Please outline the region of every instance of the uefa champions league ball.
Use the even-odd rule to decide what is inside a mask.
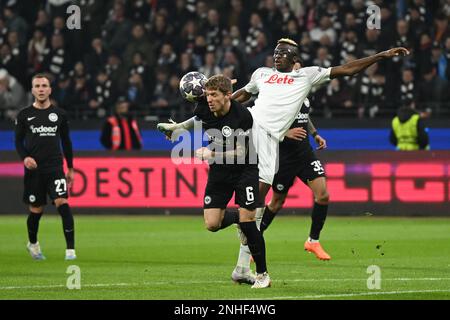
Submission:
[[[205,92],[204,85],[207,80],[206,76],[199,72],[194,71],[186,74],[181,78],[179,86],[180,92],[183,98],[190,102],[197,102],[200,97],[204,96],[204,90]]]

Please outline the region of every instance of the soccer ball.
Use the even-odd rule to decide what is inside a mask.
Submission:
[[[199,72],[194,71],[186,74],[181,78],[179,87],[181,95],[185,99],[190,102],[197,102],[200,97],[204,96],[204,86],[207,80],[206,76]]]

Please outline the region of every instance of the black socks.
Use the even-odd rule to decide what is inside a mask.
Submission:
[[[239,224],[242,231],[247,238],[248,246],[252,255],[256,265],[256,269],[257,273],[263,273],[267,271],[265,249],[265,242],[261,232],[257,229],[255,220],[250,222],[240,222]]]
[[[235,211],[225,211],[224,216],[219,229],[218,230],[224,229],[231,225],[231,224],[238,223],[239,223],[239,212]]]
[[[64,204],[60,206],[57,209],[62,219],[63,228],[65,239],[66,239],[67,249],[74,249],[74,221],[70,208],[68,204]]]
[[[30,244],[35,244],[37,241],[37,235],[39,226],[39,222],[42,215],[42,213],[38,214],[30,212],[27,221],[28,236]]]
[[[316,203],[314,203],[314,205],[311,217],[312,218],[312,222],[310,232],[310,238],[314,240],[319,240],[320,234],[321,231],[325,222],[327,215],[328,205],[323,205]]]
[[[270,210],[268,206],[266,206],[264,210],[263,216],[262,219],[260,226],[260,231],[263,233],[269,226],[272,222],[276,214]]]

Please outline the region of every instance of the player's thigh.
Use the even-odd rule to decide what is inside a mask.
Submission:
[[[299,170],[298,176],[305,184],[309,186],[309,181],[313,181],[318,178],[325,178],[326,176],[324,168],[320,160],[316,157],[315,153],[311,151],[307,153],[302,157],[302,161]]]
[[[272,187],[273,192],[284,194],[287,194],[289,190],[292,186],[299,172],[299,165],[300,167],[299,161],[283,161],[283,159],[280,163],[280,167],[276,175],[275,175]]]
[[[255,221],[255,219],[256,209],[248,210],[250,209],[243,208],[239,208],[239,221],[242,222],[248,222]]]
[[[274,213],[276,214],[277,213],[281,210],[284,204],[285,200],[287,196],[287,192],[285,193],[281,193],[274,190],[273,194],[272,192],[272,197],[268,205],[270,210]]]
[[[235,203],[241,208],[252,211],[261,205],[259,191],[258,166],[247,166],[241,173],[236,180],[235,189]]]
[[[68,186],[63,170],[57,170],[59,171],[52,172],[45,175],[47,190],[48,194],[51,199],[55,204],[60,205],[63,200],[58,200],[58,204],[54,201],[57,199],[68,199]]]
[[[317,202],[325,204],[328,203],[329,197],[328,191],[327,188],[326,178],[324,177],[318,177],[313,180],[308,180],[308,185],[312,191],[314,195],[314,197]]]
[[[212,181],[208,179],[208,181],[205,189],[203,207],[205,209],[214,209],[216,208],[225,209],[232,197],[234,189],[233,185],[225,181]]]
[[[43,206],[47,203],[46,200],[46,195],[47,191],[45,183],[45,179],[43,179],[42,175],[36,170],[25,170],[24,183],[23,202],[33,207],[39,207]]]
[[[260,181],[265,183],[272,186],[273,179],[275,175],[278,170],[278,161],[279,141],[263,129],[256,124],[252,128],[252,133],[253,143],[255,147],[258,157],[259,177]]]

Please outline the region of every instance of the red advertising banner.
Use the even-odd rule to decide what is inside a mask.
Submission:
[[[319,155],[324,163],[330,200],[330,213],[347,214],[358,214],[365,212],[394,215],[434,215],[450,215],[450,151],[429,153],[417,152],[408,153],[386,152],[326,152]],[[156,208],[180,209],[185,208],[202,208],[204,192],[208,174],[208,164],[197,161],[190,163],[174,163],[170,157],[157,157],[140,153],[132,156],[124,154],[115,156],[109,153],[101,156],[94,156],[92,154],[79,156],[75,160],[75,181],[71,190],[70,204],[74,207],[90,209],[101,208],[133,208],[137,209]],[[14,198],[20,204],[22,187],[23,165],[17,161],[0,162],[0,179],[2,179],[1,196],[7,204]],[[294,208],[308,209],[313,207],[313,194],[298,178],[290,191],[284,207],[289,210]],[[6,206],[5,213],[11,213],[17,205]],[[234,198],[229,204],[234,207]],[[270,193],[266,200],[270,200]]]

